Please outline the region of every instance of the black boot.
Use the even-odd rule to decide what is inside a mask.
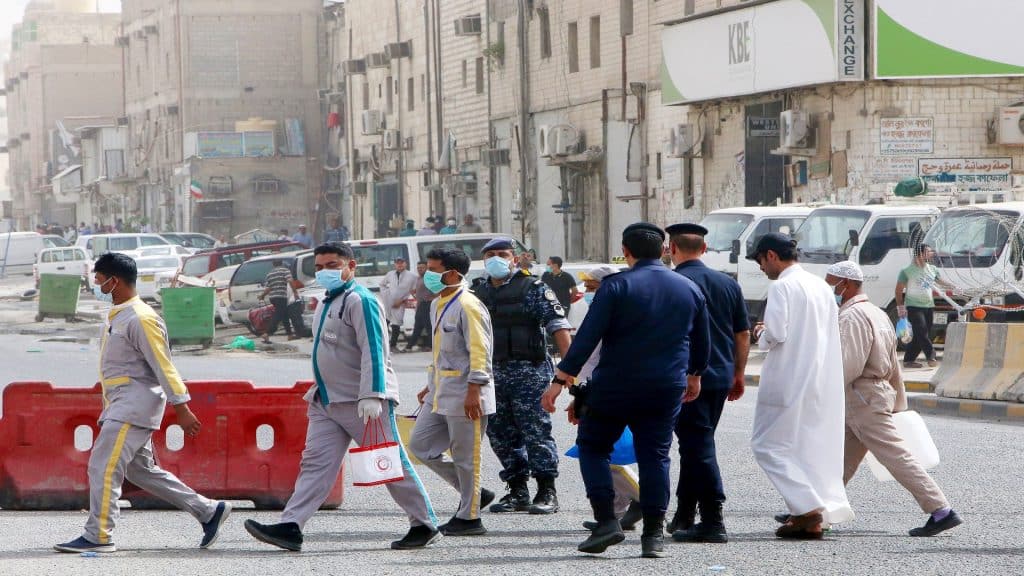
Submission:
[[[633,500],[630,504],[623,516],[619,520],[622,531],[633,531],[638,523],[642,520],[642,509],[639,502]],[[598,524],[596,521],[583,521],[584,528],[591,531],[595,530]]]
[[[529,514],[551,514],[558,511],[559,507],[555,485],[555,478],[552,476],[537,477],[538,489],[532,505],[529,509]]]
[[[678,531],[683,531],[687,530],[693,526],[695,521],[697,504],[695,500],[678,498],[677,509],[673,518],[666,528],[666,532],[671,535]]]
[[[700,510],[701,522],[687,530],[673,532],[673,540],[680,542],[703,543],[728,543],[728,538],[724,523],[722,509],[722,502],[711,502],[701,503]]]
[[[614,510],[614,505],[612,501],[598,503],[592,502],[595,519],[597,523],[590,536],[577,547],[580,552],[595,554],[603,553],[609,547],[622,542],[625,538],[618,521],[615,517]]]
[[[499,502],[492,505],[489,509],[492,513],[521,512],[530,510],[531,506],[530,497],[526,478],[514,479],[508,482],[508,492]]]
[[[664,557],[664,514],[653,515],[645,513],[643,520],[643,530],[641,538],[642,551],[641,558],[660,558]]]
[[[391,548],[395,550],[407,550],[424,548],[432,544],[442,536],[438,529],[431,526],[421,525],[411,527],[407,534],[402,539],[391,542]]]
[[[261,524],[250,519],[245,521],[244,526],[247,532],[258,540],[284,549],[297,552],[301,550],[303,539],[303,535],[297,523],[284,523],[268,525]]]

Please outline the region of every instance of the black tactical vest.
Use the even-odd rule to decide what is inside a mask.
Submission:
[[[546,360],[546,347],[543,329],[535,317],[528,312],[526,306],[526,298],[528,293],[539,280],[535,277],[517,273],[508,283],[496,288],[492,286],[488,278],[480,278],[472,285],[472,291],[487,308],[491,317],[493,333],[493,362],[498,363],[513,360],[519,360],[537,363]]]

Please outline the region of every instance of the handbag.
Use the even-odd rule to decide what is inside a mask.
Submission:
[[[375,486],[403,480],[404,475],[400,444],[395,441],[388,441],[380,418],[367,421],[360,447],[349,450],[350,458],[349,464],[354,486]]]
[[[903,440],[907,449],[922,467],[927,470],[936,467],[940,462],[938,450],[921,416],[915,411],[903,411],[892,414],[894,425],[899,435]],[[894,479],[887,469],[880,463],[874,455],[868,452],[866,459],[869,468],[878,481],[886,482]]]

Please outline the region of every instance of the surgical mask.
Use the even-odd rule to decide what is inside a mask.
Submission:
[[[98,285],[93,285],[93,292],[95,297],[99,302],[108,303],[113,303],[112,288],[110,293],[106,293],[101,289],[114,278],[108,278],[106,281]]]
[[[489,276],[496,279],[503,279],[508,277],[511,273],[511,265],[509,261],[499,256],[494,256],[485,260],[485,268]]]
[[[546,272],[549,273],[553,273],[552,267],[551,266],[547,266],[545,269]]]
[[[588,305],[592,304],[592,303],[594,299],[595,293],[592,293],[588,292],[583,295],[583,299]]]
[[[835,289],[839,287],[841,283],[833,286],[829,286],[832,288],[834,297],[836,301],[837,305],[842,305],[843,297],[841,293],[835,293]]]
[[[315,277],[316,281],[329,293],[337,291],[343,288],[348,281],[343,278],[339,269],[323,269],[316,272]]]
[[[447,226],[451,227],[456,225],[456,223],[454,220],[450,220],[448,221],[447,222]]]
[[[423,278],[424,286],[432,293],[437,294],[444,290],[446,287],[442,279],[443,275],[444,274],[429,270],[424,273]]]

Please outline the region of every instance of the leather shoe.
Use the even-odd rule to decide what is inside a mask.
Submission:
[[[824,535],[823,524],[823,515],[819,512],[815,511],[806,514],[795,516],[791,516],[788,522],[779,527],[776,531],[776,536],[787,539],[810,540],[818,540],[822,539]]]
[[[937,535],[942,532],[963,524],[963,522],[956,512],[951,510],[947,516],[942,520],[936,522],[930,515],[924,527],[913,528],[909,531],[909,535],[915,537],[929,537]]]

